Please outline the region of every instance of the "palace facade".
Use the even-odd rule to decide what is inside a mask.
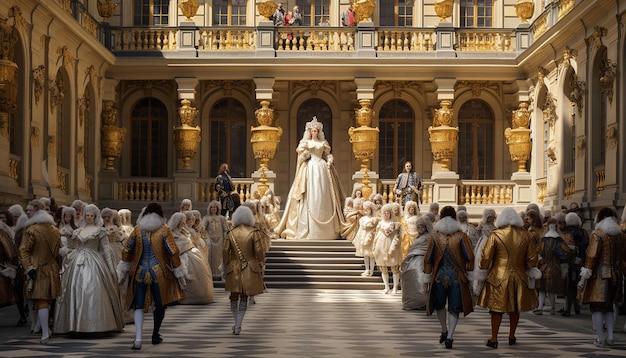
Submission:
[[[0,206],[26,202],[33,197],[51,197],[66,205],[77,199],[115,208],[128,207],[136,213],[148,202],[158,200],[171,212],[187,197],[202,211],[215,196],[212,183],[222,162],[228,162],[242,199],[246,200],[263,184],[280,196],[286,196],[295,173],[296,149],[306,123],[315,115],[323,124],[342,183],[348,193],[366,177],[372,190],[393,201],[392,185],[407,159],[425,179],[422,210],[435,201],[445,205],[467,205],[474,219],[487,207],[515,206],[521,210],[531,201],[554,212],[574,201],[583,207],[589,220],[597,208],[611,204],[621,209],[626,201],[624,98],[626,0],[355,0],[356,26],[343,26],[340,18],[351,2],[347,0],[283,0],[286,12],[299,5],[304,26],[275,27],[271,18],[275,2],[244,0],[169,1],[165,0],[5,0],[0,5]],[[358,128],[369,128],[369,144],[359,143]],[[255,130],[270,126],[272,135]]]

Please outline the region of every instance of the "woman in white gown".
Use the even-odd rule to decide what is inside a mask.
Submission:
[[[179,212],[173,214],[168,223],[168,226],[171,230],[178,248],[186,282],[186,294],[184,299],[180,300],[180,304],[205,304],[212,303],[214,299],[213,281],[210,268],[206,256],[194,244],[191,238],[191,234],[186,223],[187,219],[185,213]]]
[[[307,123],[303,137],[296,150],[298,154],[296,174],[289,193],[282,219],[275,230],[281,237],[289,239],[306,239],[329,240],[338,239],[345,221],[342,209],[344,193],[333,164],[333,159],[330,146],[326,140],[323,131],[323,125],[314,117],[312,121]]]
[[[100,211],[94,204],[84,206],[82,225],[75,231],[68,243],[69,252],[65,258],[61,274],[62,286],[62,295],[57,299],[54,333],[65,333],[72,332],[89,333],[114,331],[121,332],[124,326],[123,312],[118,289],[116,271],[111,247],[106,230],[102,226]]]

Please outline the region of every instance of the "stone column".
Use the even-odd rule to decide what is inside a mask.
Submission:
[[[267,133],[274,133],[271,137],[277,140],[276,147],[282,134],[282,128],[278,127],[271,127],[274,120],[274,110],[270,107],[273,96],[273,87],[276,79],[272,77],[262,78],[264,77],[255,77],[254,80],[256,86],[255,91],[255,95],[260,104],[260,108],[255,111],[255,115],[259,124],[255,129],[262,129],[263,126],[268,127],[264,129],[274,128],[275,130],[264,131]],[[254,182],[251,188],[253,194],[256,190],[261,195],[270,190],[275,193],[274,187],[276,179],[276,173],[268,168],[267,163],[274,157],[273,153],[269,158],[262,158],[261,152],[256,152],[254,158],[259,160],[259,168],[253,172],[251,176]],[[253,131],[251,140],[256,141],[260,139],[272,139],[261,134],[262,130]],[[253,142],[253,151],[256,144]],[[280,128],[280,133],[277,132]]]
[[[193,105],[195,98],[195,89],[197,82],[197,78],[186,78],[180,77],[175,79],[178,86],[177,91],[181,106],[179,108],[179,125],[173,129],[174,133],[174,143],[177,153],[176,169],[173,175],[175,179],[173,193],[174,202],[179,202],[183,199],[191,199],[192,202],[197,200],[198,190],[197,180],[199,177],[199,170],[193,166],[197,163],[196,157],[201,140],[201,128],[198,126],[193,126],[198,113],[197,109]],[[182,166],[180,166],[181,162],[177,159],[182,159]]]
[[[374,97],[374,86],[377,78],[369,77],[361,77],[353,79],[358,89],[356,89],[357,99],[362,106],[354,111],[358,121],[358,113],[363,107],[364,102],[369,108]],[[370,183],[371,191],[370,193],[377,193],[377,184],[379,177],[378,173],[369,167],[362,168],[354,173],[352,177],[353,183],[353,187],[349,195],[358,187],[360,188],[363,184],[366,174]],[[364,197],[368,198],[363,191],[362,192]],[[375,156],[376,152],[372,154]],[[369,162],[371,165],[371,158]],[[371,123],[366,125],[371,125]]]

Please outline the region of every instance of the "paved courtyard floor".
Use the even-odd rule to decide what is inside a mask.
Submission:
[[[401,294],[385,295],[378,291],[355,291],[300,289],[271,289],[256,298],[256,304],[250,306],[245,317],[241,334],[237,336],[231,333],[232,320],[226,291],[216,288],[215,303],[201,306],[181,305],[168,308],[161,333],[164,337],[163,343],[154,346],[150,344],[152,316],[147,314],[144,329],[144,343],[141,351],[131,351],[135,329],[134,325],[127,325],[122,333],[87,336],[53,335],[47,345],[39,344],[39,335],[31,334],[29,326],[15,327],[18,317],[15,306],[0,308],[0,357],[285,357],[542,357],[626,357],[626,334],[622,330],[626,316],[620,316],[616,326],[615,346],[600,349],[592,344],[595,338],[589,311],[584,306],[580,316],[549,315],[548,306],[543,316],[523,312],[517,334],[518,345],[507,345],[508,318],[504,318],[499,337],[500,345],[498,349],[485,348],[484,342],[490,335],[489,313],[477,307],[475,312],[460,320],[451,351],[438,342],[440,329],[436,316],[426,316],[425,311],[402,311]],[[557,308],[563,306],[560,299]]]

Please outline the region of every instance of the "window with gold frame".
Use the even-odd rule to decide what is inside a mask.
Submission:
[[[145,27],[152,26],[167,26],[169,23],[169,12],[170,0],[134,0],[133,5],[133,22],[134,26],[141,26]]]
[[[489,28],[493,27],[493,0],[460,0],[460,26],[464,28]]]
[[[213,0],[213,25],[218,26],[246,26],[246,9],[247,5],[246,0]]]
[[[380,178],[387,179],[396,178],[399,173],[403,170],[403,165],[407,160],[413,161],[414,169],[419,172],[421,163],[416,163],[413,157],[415,148],[415,118],[413,110],[407,102],[399,99],[394,99],[385,103],[381,108],[379,112],[379,128],[380,128],[378,153],[379,153],[379,166],[378,170]]]
[[[210,133],[210,171],[212,177],[216,177],[221,163],[228,163],[231,176],[239,178],[248,176],[246,160],[248,151],[246,139],[249,129],[246,123],[247,117],[246,111],[242,103],[233,98],[224,98],[214,104],[209,113]]]
[[[130,164],[131,176],[136,177],[168,177],[168,144],[171,141],[168,136],[168,112],[166,106],[159,100],[155,98],[149,97],[140,100],[131,110],[131,160]]]
[[[379,26],[413,26],[413,18],[414,0],[380,0],[379,19]]]
[[[476,180],[489,180],[494,179],[494,156],[495,152],[494,143],[494,134],[495,118],[492,109],[488,104],[481,100],[473,99],[464,103],[459,110],[458,119],[459,132],[458,153],[458,172],[461,179]]]

